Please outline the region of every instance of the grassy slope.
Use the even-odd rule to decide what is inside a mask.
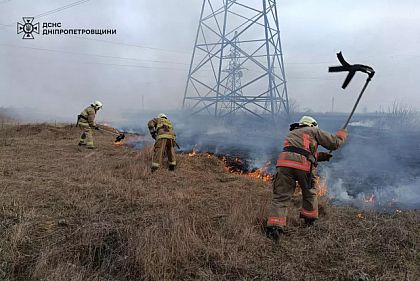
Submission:
[[[355,218],[359,210],[343,207],[333,207],[324,202],[321,209],[321,219],[316,227],[305,228],[297,218],[296,208],[292,208],[289,231],[278,245],[262,236],[262,228],[266,218],[271,195],[270,185],[257,180],[226,173],[221,162],[216,158],[203,155],[194,157],[180,156],[178,170],[174,173],[164,170],[149,174],[150,150],[137,151],[124,147],[113,147],[111,136],[95,133],[99,149],[93,152],[77,148],[78,129],[67,126],[28,125],[24,126],[2,126],[0,133],[0,280],[246,280],[419,280],[420,212],[406,212],[392,215],[365,213],[365,219]]]

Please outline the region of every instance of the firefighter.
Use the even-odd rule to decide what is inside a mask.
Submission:
[[[88,107],[83,110],[78,117],[77,123],[79,127],[82,131],[78,146],[84,146],[85,144],[88,149],[94,149],[95,147],[93,141],[93,134],[92,130],[94,129],[98,130],[99,128],[95,122],[95,118],[97,111],[101,109],[103,105],[101,101],[96,101]]]
[[[290,125],[290,131],[284,141],[284,147],[277,162],[277,171],[273,181],[273,196],[270,214],[267,222],[266,233],[268,237],[277,240],[286,227],[287,213],[287,209],[289,205],[296,186],[297,181],[302,189],[302,206],[299,211],[301,216],[307,225],[313,225],[318,218],[318,202],[316,192],[314,188],[314,170],[318,162],[325,161],[329,161],[332,155],[326,152],[317,152],[318,144],[331,151],[338,149],[345,141],[347,137],[347,131],[344,129],[337,131],[335,135],[326,132],[318,128],[317,120],[309,116],[303,116],[298,123],[294,123]]]
[[[172,123],[164,113],[160,113],[157,117],[149,121],[148,124],[149,131],[153,139],[155,139],[154,149],[152,163],[151,168],[153,173],[161,166],[164,156],[165,151],[168,158],[169,166],[169,170],[174,171],[176,164],[176,154],[175,150],[176,140],[176,136],[174,132]]]

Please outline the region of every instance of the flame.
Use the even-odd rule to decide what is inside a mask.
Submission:
[[[365,219],[365,218],[362,213],[359,213],[355,216],[360,219]]]
[[[322,197],[327,195],[328,187],[327,182],[327,178],[321,178],[319,175],[315,176],[314,184],[313,188],[316,190],[317,198]],[[295,195],[302,195],[302,190],[297,180],[296,183]]]
[[[271,164],[271,161],[269,161],[265,163],[263,167],[259,168],[252,172],[251,172],[244,174],[250,177],[261,179],[265,182],[268,182],[272,180],[272,176],[268,173],[268,169]]]
[[[296,185],[295,189],[294,196],[297,196],[302,195],[302,190],[298,182],[299,181],[295,181],[295,187]]]
[[[224,167],[225,171],[230,173],[247,176],[260,179],[267,182],[272,180],[272,176],[268,173],[268,169],[271,164],[271,161],[266,162],[264,166],[260,168],[251,171],[247,171],[246,164],[243,160],[238,157],[234,157],[222,155],[217,157],[224,163]],[[194,145],[192,152],[188,153],[188,156],[191,157],[198,155],[198,151]],[[208,158],[210,158],[215,154],[208,152],[204,154]]]
[[[194,147],[192,150],[192,152],[188,154],[189,157],[193,157],[197,155],[198,154],[198,150]]]
[[[327,179],[325,178],[321,179],[320,176],[315,176],[315,187],[317,194],[318,197],[322,197],[326,195],[328,190],[327,181]]]
[[[251,171],[248,171],[244,169],[244,161],[237,157],[236,157],[232,159],[227,159],[224,155],[221,159],[225,164],[225,170],[230,173],[246,176],[254,178],[261,179],[265,182],[268,182],[272,180],[272,176],[268,173],[268,169],[271,164],[271,161],[266,162],[263,167],[255,169]]]
[[[370,204],[374,204],[375,202],[375,196],[376,195],[372,194],[369,196],[365,196],[363,200],[364,202]]]
[[[113,145],[116,146],[120,146],[124,145],[124,142],[122,141],[117,141],[119,142],[114,142]]]

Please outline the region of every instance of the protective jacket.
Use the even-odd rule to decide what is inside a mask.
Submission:
[[[85,108],[78,117],[78,123],[86,123],[92,128],[96,126],[95,122],[96,112],[95,108],[92,106],[88,106],[90,107]]]
[[[319,158],[319,153],[317,152],[318,144],[329,150],[336,150],[343,144],[348,134],[344,130],[340,130],[334,135],[324,131],[316,127],[301,127],[291,131],[284,140],[284,148],[295,147],[307,151],[315,160]],[[311,162],[303,155],[299,153],[287,151],[280,152],[276,167],[287,167],[310,172],[311,168]]]
[[[154,118],[148,122],[148,127],[151,134],[156,140],[163,139],[170,139],[175,140],[176,136],[174,132],[172,122],[169,120],[165,118]]]

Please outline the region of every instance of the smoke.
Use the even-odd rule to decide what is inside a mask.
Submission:
[[[396,197],[392,197],[398,202],[402,202],[409,206],[416,208],[420,207],[420,195],[419,191],[420,185],[420,177],[416,178],[411,182],[397,186],[389,188],[384,192]]]
[[[177,142],[180,147],[179,152],[184,153],[191,152],[193,148],[200,152],[208,152],[239,157],[247,162],[251,168],[258,168],[270,161],[274,164],[277,158],[279,152],[282,148],[282,140],[288,131],[289,126],[288,123],[280,120],[275,124],[264,120],[258,120],[254,117],[244,114],[237,114],[229,119],[219,120],[209,116],[191,116],[185,112],[174,111],[165,113],[173,123],[177,137]],[[137,148],[150,144],[151,138],[148,131],[147,122],[159,113],[158,111],[147,114],[137,114],[129,115],[127,119],[123,119],[118,122],[110,122],[110,124],[123,131],[130,132],[135,132],[147,136],[142,142],[136,143]],[[275,168],[273,164],[270,170],[274,172]]]
[[[370,128],[374,127],[375,123],[374,121],[370,120],[363,120],[365,121],[361,121],[353,122],[349,123],[349,126],[357,127],[355,126],[362,127],[366,127]]]
[[[378,114],[357,115],[348,128],[349,136],[347,143],[335,153],[331,161],[319,165],[320,174],[327,177],[329,188],[329,196],[338,204],[350,204],[363,208],[373,208],[383,210],[398,208],[420,208],[420,146],[418,142],[420,135],[419,127],[413,125],[417,117],[416,112],[406,120],[411,120],[409,124],[404,125],[397,115],[383,112]],[[274,173],[276,160],[283,146],[283,140],[288,132],[288,122],[279,120],[275,125],[270,122],[258,120],[248,115],[238,115],[228,120],[219,121],[205,116],[188,116],[180,114],[175,114],[173,119],[179,143],[182,151],[190,151],[194,148],[199,151],[227,155],[237,156],[247,161],[250,168],[258,168],[270,161],[270,172]],[[343,114],[314,114],[322,129],[333,133],[342,126],[347,116]]]
[[[349,189],[344,186],[344,182],[342,178],[335,179],[329,187],[328,196],[337,203],[347,203],[363,208],[372,208],[386,210],[390,210],[398,208],[416,209],[420,207],[420,196],[419,192],[420,181],[420,177],[412,179],[412,182],[405,182],[389,185],[385,185],[371,189],[366,185],[366,190],[359,193],[349,194]]]
[[[184,150],[188,150],[194,147],[200,151],[207,151],[219,154],[225,154],[233,156],[237,156],[247,161],[252,169],[262,166],[270,160],[273,164],[277,158],[282,143],[282,139],[288,131],[288,125],[280,120],[276,125],[271,122],[258,120],[246,114],[238,114],[232,118],[221,121],[206,117],[193,118],[189,117],[184,126],[179,129],[179,142]],[[274,164],[271,170],[274,171]]]
[[[418,141],[420,137],[420,130],[411,121],[409,126],[402,126],[395,115],[381,113],[375,114],[356,115],[348,128],[349,136],[345,145],[337,151],[333,152],[334,156],[330,162],[321,162],[318,167],[320,175],[328,179],[329,197],[338,204],[350,204],[363,208],[387,209],[398,208],[420,208],[420,145]],[[218,120],[208,116],[190,116],[183,112],[165,112],[174,124],[178,144],[181,146],[180,153],[186,153],[191,152],[193,148],[200,152],[209,152],[221,155],[236,156],[246,161],[247,165],[250,169],[263,167],[267,162],[271,162],[269,172],[274,173],[276,160],[283,147],[283,139],[288,134],[289,122],[279,120],[275,125],[271,122],[256,119],[252,116],[239,114],[229,119]],[[119,129],[138,133],[145,136],[130,143],[137,148],[141,148],[154,142],[148,134],[147,121],[157,115],[158,111],[148,115],[140,114],[131,114],[127,120],[121,120]],[[322,130],[333,133],[342,126],[347,116],[343,114],[314,114]],[[406,120],[415,120],[416,114]]]
[[[259,167],[268,161],[272,162],[272,172],[284,137],[288,131],[288,124],[259,121],[240,114],[229,120],[219,121],[204,117],[190,117],[175,111],[180,106],[198,23],[201,1],[188,0],[181,6],[178,1],[119,1],[99,4],[91,1],[42,18],[41,22],[62,22],[66,27],[91,28],[103,27],[118,29],[117,36],[86,39],[74,36],[44,37],[24,41],[16,34],[15,25],[24,15],[31,16],[60,8],[56,1],[39,2],[35,1],[10,1],[0,6],[3,17],[0,23],[0,107],[15,107],[15,115],[21,119],[35,121],[75,121],[75,116],[95,99],[104,101],[104,109],[98,113],[97,121],[109,123],[124,131],[131,131],[146,136],[132,142],[139,148],[154,142],[148,135],[146,122],[162,110],[169,115],[175,126],[181,151],[189,151],[194,147],[202,151],[209,151],[220,154],[233,154],[248,159],[252,166]],[[369,1],[337,2],[331,1],[287,1],[278,3],[282,44],[290,98],[294,98],[302,109],[329,111],[331,97],[336,97],[332,111],[349,110],[348,105],[354,102],[354,95],[336,95],[343,77],[327,75],[327,66],[336,63],[334,53],[341,48],[351,62],[373,64],[378,73],[363,100],[370,111],[393,100],[396,93],[403,93],[405,99],[412,104],[418,104],[417,82],[418,78],[418,35],[420,13],[416,1],[407,1],[403,5],[395,1]],[[361,116],[350,124],[348,143],[335,154],[331,163],[320,165],[322,172],[329,172],[330,192],[340,202],[356,203],[374,194],[376,202],[394,201],[418,208],[420,200],[415,195],[419,181],[419,129],[412,117],[413,112],[394,104],[389,113]],[[315,116],[323,129],[333,132],[343,124],[346,116],[329,114]],[[346,92],[359,91],[365,77],[356,76]],[[300,24],[295,23],[298,14]]]
[[[418,142],[420,135],[420,130],[410,122],[410,126],[391,114],[380,114],[376,116],[359,116],[357,121],[351,123],[348,142],[337,153],[336,160],[324,167],[323,172],[329,179],[329,195],[338,203],[350,203],[361,207],[386,209],[391,208],[420,208],[420,202],[420,146]],[[414,115],[406,119],[412,121],[416,118]]]
[[[344,147],[334,152],[334,156],[330,162],[320,163],[318,169],[321,175],[328,179],[328,194],[331,199],[338,204],[350,204],[363,208],[389,209],[396,208],[420,208],[420,145],[418,141],[420,137],[420,131],[417,122],[417,113],[404,118],[410,122],[404,122],[398,119],[398,115],[382,113],[376,114],[357,115],[348,127],[349,137]],[[193,116],[177,111],[165,112],[174,124],[177,137],[177,142],[180,146],[179,153],[187,153],[194,149],[200,152],[209,152],[221,155],[230,155],[245,160],[250,169],[263,167],[267,162],[271,162],[269,172],[274,173],[276,160],[283,146],[283,140],[288,132],[288,122],[280,121],[275,124],[265,121],[257,120],[251,116],[238,114],[229,119],[219,120],[206,116]],[[135,112],[126,112],[123,118],[116,119],[108,123],[122,131],[137,135],[126,140],[126,144],[138,149],[152,145],[154,141],[149,135],[147,122],[160,112],[155,111],[147,114],[139,114]],[[347,116],[338,114],[315,114],[321,129],[334,133],[344,122]]]
[[[339,200],[342,202],[350,202],[355,199],[354,198],[348,194],[347,190],[343,187],[343,180],[340,178],[338,178],[331,187],[331,184],[329,187],[328,194],[330,198]]]

